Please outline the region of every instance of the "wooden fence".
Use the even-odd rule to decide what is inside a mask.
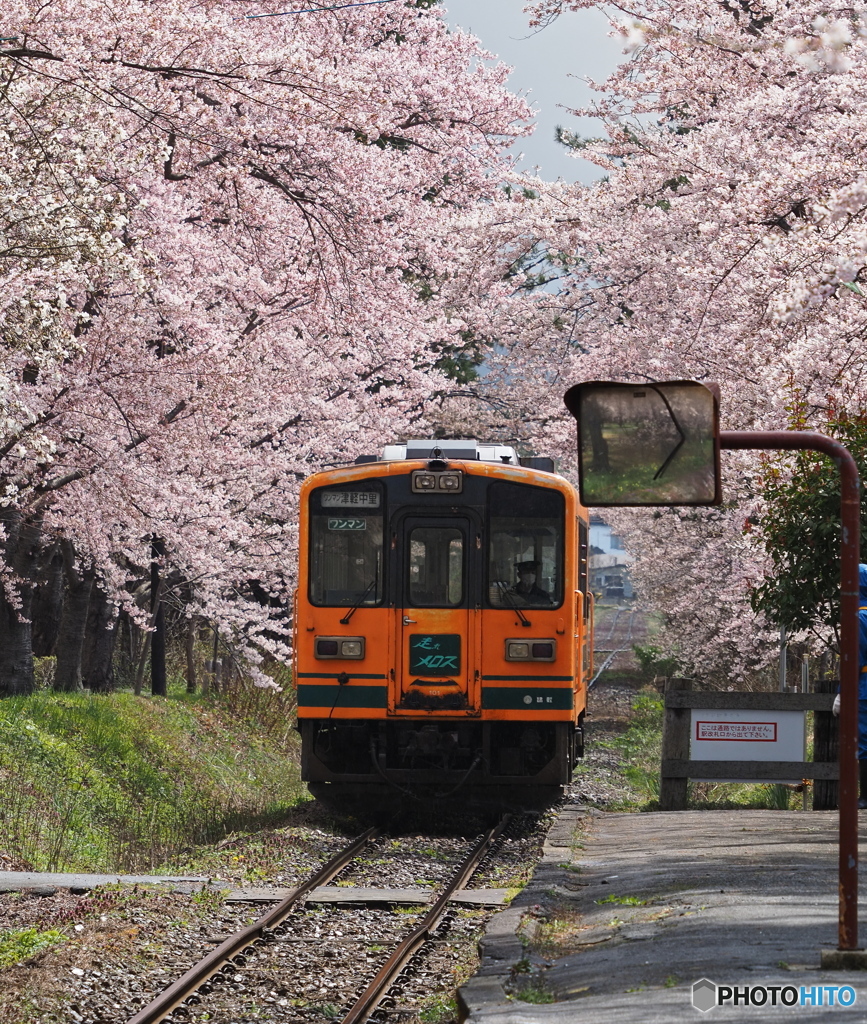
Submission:
[[[815,779],[813,809],[829,809],[836,806],[839,769],[837,750],[837,721],[831,713],[836,681],[822,680],[816,687],[829,692],[797,693],[692,691],[692,679],[669,679],[666,685],[660,787],[660,810],[686,810],[689,778],[712,780],[775,780],[786,778]],[[814,711],[814,760],[810,762],[689,760],[692,708],[715,710]]]

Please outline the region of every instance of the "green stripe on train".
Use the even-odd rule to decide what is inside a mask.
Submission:
[[[310,672],[297,672],[297,678],[326,679],[333,679],[337,680],[342,673]],[[386,679],[385,673],[361,673],[352,671],[349,675],[353,679]]]
[[[378,708],[385,709],[387,704],[387,688],[383,686],[328,685],[298,684],[298,707],[357,708]]]
[[[498,687],[484,686],[482,692],[482,706],[484,710],[512,710],[535,711],[568,710],[573,709],[573,692],[571,688],[509,687]]]

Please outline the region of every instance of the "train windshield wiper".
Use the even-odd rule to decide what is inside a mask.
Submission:
[[[507,584],[497,580],[497,586],[501,594],[506,600],[510,607],[515,611],[524,627],[530,627],[531,623],[523,613],[521,609],[515,601],[513,596]]]
[[[352,616],[364,601],[376,585],[377,577],[374,578],[360,595],[355,603],[349,608],[344,616],[339,620],[341,624],[348,624]]]

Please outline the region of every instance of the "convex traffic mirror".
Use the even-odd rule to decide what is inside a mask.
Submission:
[[[579,486],[582,502],[587,506],[711,505],[720,504],[718,398],[707,386],[691,381],[658,382],[639,385],[599,381],[577,384],[567,391],[563,400],[578,423]]]

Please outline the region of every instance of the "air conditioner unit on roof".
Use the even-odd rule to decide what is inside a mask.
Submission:
[[[470,439],[428,439],[426,440],[410,440],[405,443],[385,446],[382,455],[382,461],[394,461],[408,459],[428,459],[437,458],[492,462],[518,466],[519,459],[513,447],[491,443],[480,442]]]

